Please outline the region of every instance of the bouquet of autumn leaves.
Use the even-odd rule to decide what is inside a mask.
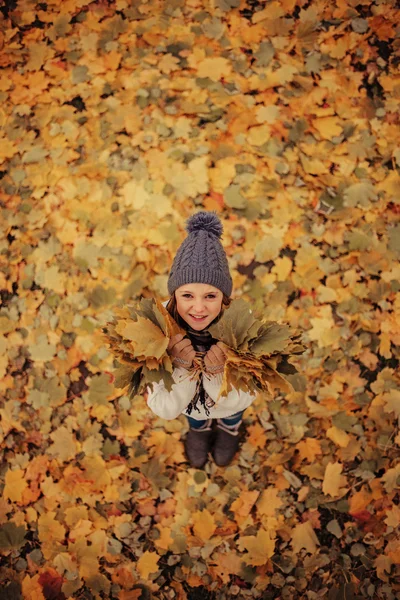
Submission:
[[[299,340],[300,336],[293,333],[287,325],[265,320],[260,316],[255,315],[247,302],[242,299],[236,299],[225,309],[218,322],[208,328],[212,336],[224,344],[226,353],[226,361],[220,393],[221,398],[225,396],[234,388],[252,393],[264,391],[272,395],[275,388],[289,392],[294,389],[285,376],[298,372],[291,361],[305,349]],[[115,309],[115,318],[102,329],[106,341],[119,364],[115,371],[115,387],[125,389],[128,385],[128,394],[130,398],[145,391],[146,387],[162,380],[169,392],[174,382],[172,375],[174,368],[167,349],[170,338],[179,333],[186,335],[185,330],[180,327],[161,303],[154,299],[142,299],[137,304]],[[202,354],[197,354],[189,371],[190,378],[198,379],[205,369]]]

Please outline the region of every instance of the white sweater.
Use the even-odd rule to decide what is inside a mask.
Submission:
[[[172,374],[174,381],[170,392],[167,391],[163,382],[155,383],[152,391],[147,387],[148,396],[147,401],[149,407],[156,415],[167,420],[175,419],[182,413],[187,415],[186,408],[194,397],[196,388],[196,381],[191,381],[187,370],[183,368],[175,368]],[[223,374],[212,375],[203,374],[203,386],[206,393],[209,397],[206,401],[207,405],[211,405],[215,402],[214,406],[209,406],[209,418],[205,412],[204,407],[198,400],[197,405],[199,412],[194,408],[189,416],[197,420],[204,420],[210,418],[223,418],[228,417],[250,406],[257,396],[243,391],[231,390],[226,397],[219,399],[219,391],[222,384]],[[163,301],[163,306],[167,305],[168,301]]]
[[[187,415],[186,408],[194,397],[196,388],[196,381],[191,381],[187,370],[183,368],[175,368],[172,374],[175,383],[173,384],[170,392],[167,391],[163,382],[155,383],[152,393],[149,387],[147,388],[148,394],[147,401],[148,405],[153,412],[160,417],[167,420],[171,420],[176,418],[182,413]],[[239,390],[231,390],[226,397],[219,398],[218,395],[222,382],[223,374],[211,375],[203,374],[203,385],[205,390],[208,395],[216,404],[209,408],[209,416],[206,415],[204,408],[198,400],[197,405],[200,411],[193,409],[190,415],[193,419],[200,420],[222,418],[228,417],[239,411],[247,408],[255,399],[257,395],[253,395]]]

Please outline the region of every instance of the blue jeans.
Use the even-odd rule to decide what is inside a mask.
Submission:
[[[238,423],[241,419],[244,412],[244,409],[228,417],[221,419],[222,423],[226,425],[234,425]],[[198,420],[188,416],[187,417],[190,427],[194,429],[198,429],[205,425],[208,420]]]

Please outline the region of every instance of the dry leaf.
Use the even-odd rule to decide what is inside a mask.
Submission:
[[[343,469],[343,465],[338,462],[334,463],[329,462],[326,467],[325,472],[324,479],[322,485],[322,490],[324,494],[327,494],[333,497],[337,497],[341,492],[340,486],[343,485],[344,478],[341,474]]]
[[[242,536],[237,543],[238,548],[242,551],[247,550],[247,554],[245,554],[243,558],[246,564],[257,566],[263,565],[273,556],[275,549],[275,539],[271,537],[269,533],[263,529],[259,529],[256,536]]]
[[[140,557],[137,562],[136,567],[142,579],[147,580],[151,574],[155,574],[158,570],[158,564],[160,557],[155,552],[145,551]]]
[[[294,553],[299,553],[301,549],[305,548],[308,553],[313,554],[316,552],[319,542],[314,530],[310,521],[306,521],[295,526],[292,532],[292,547]]]
[[[194,534],[200,538],[201,540],[206,541],[210,539],[214,533],[216,528],[216,524],[214,518],[210,512],[206,508],[205,510],[195,512],[192,517],[193,523],[193,530]]]

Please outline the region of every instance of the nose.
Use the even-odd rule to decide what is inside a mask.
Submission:
[[[195,302],[194,300],[193,310],[195,313],[196,314],[203,314],[204,310],[204,304],[202,300],[196,300]]]

